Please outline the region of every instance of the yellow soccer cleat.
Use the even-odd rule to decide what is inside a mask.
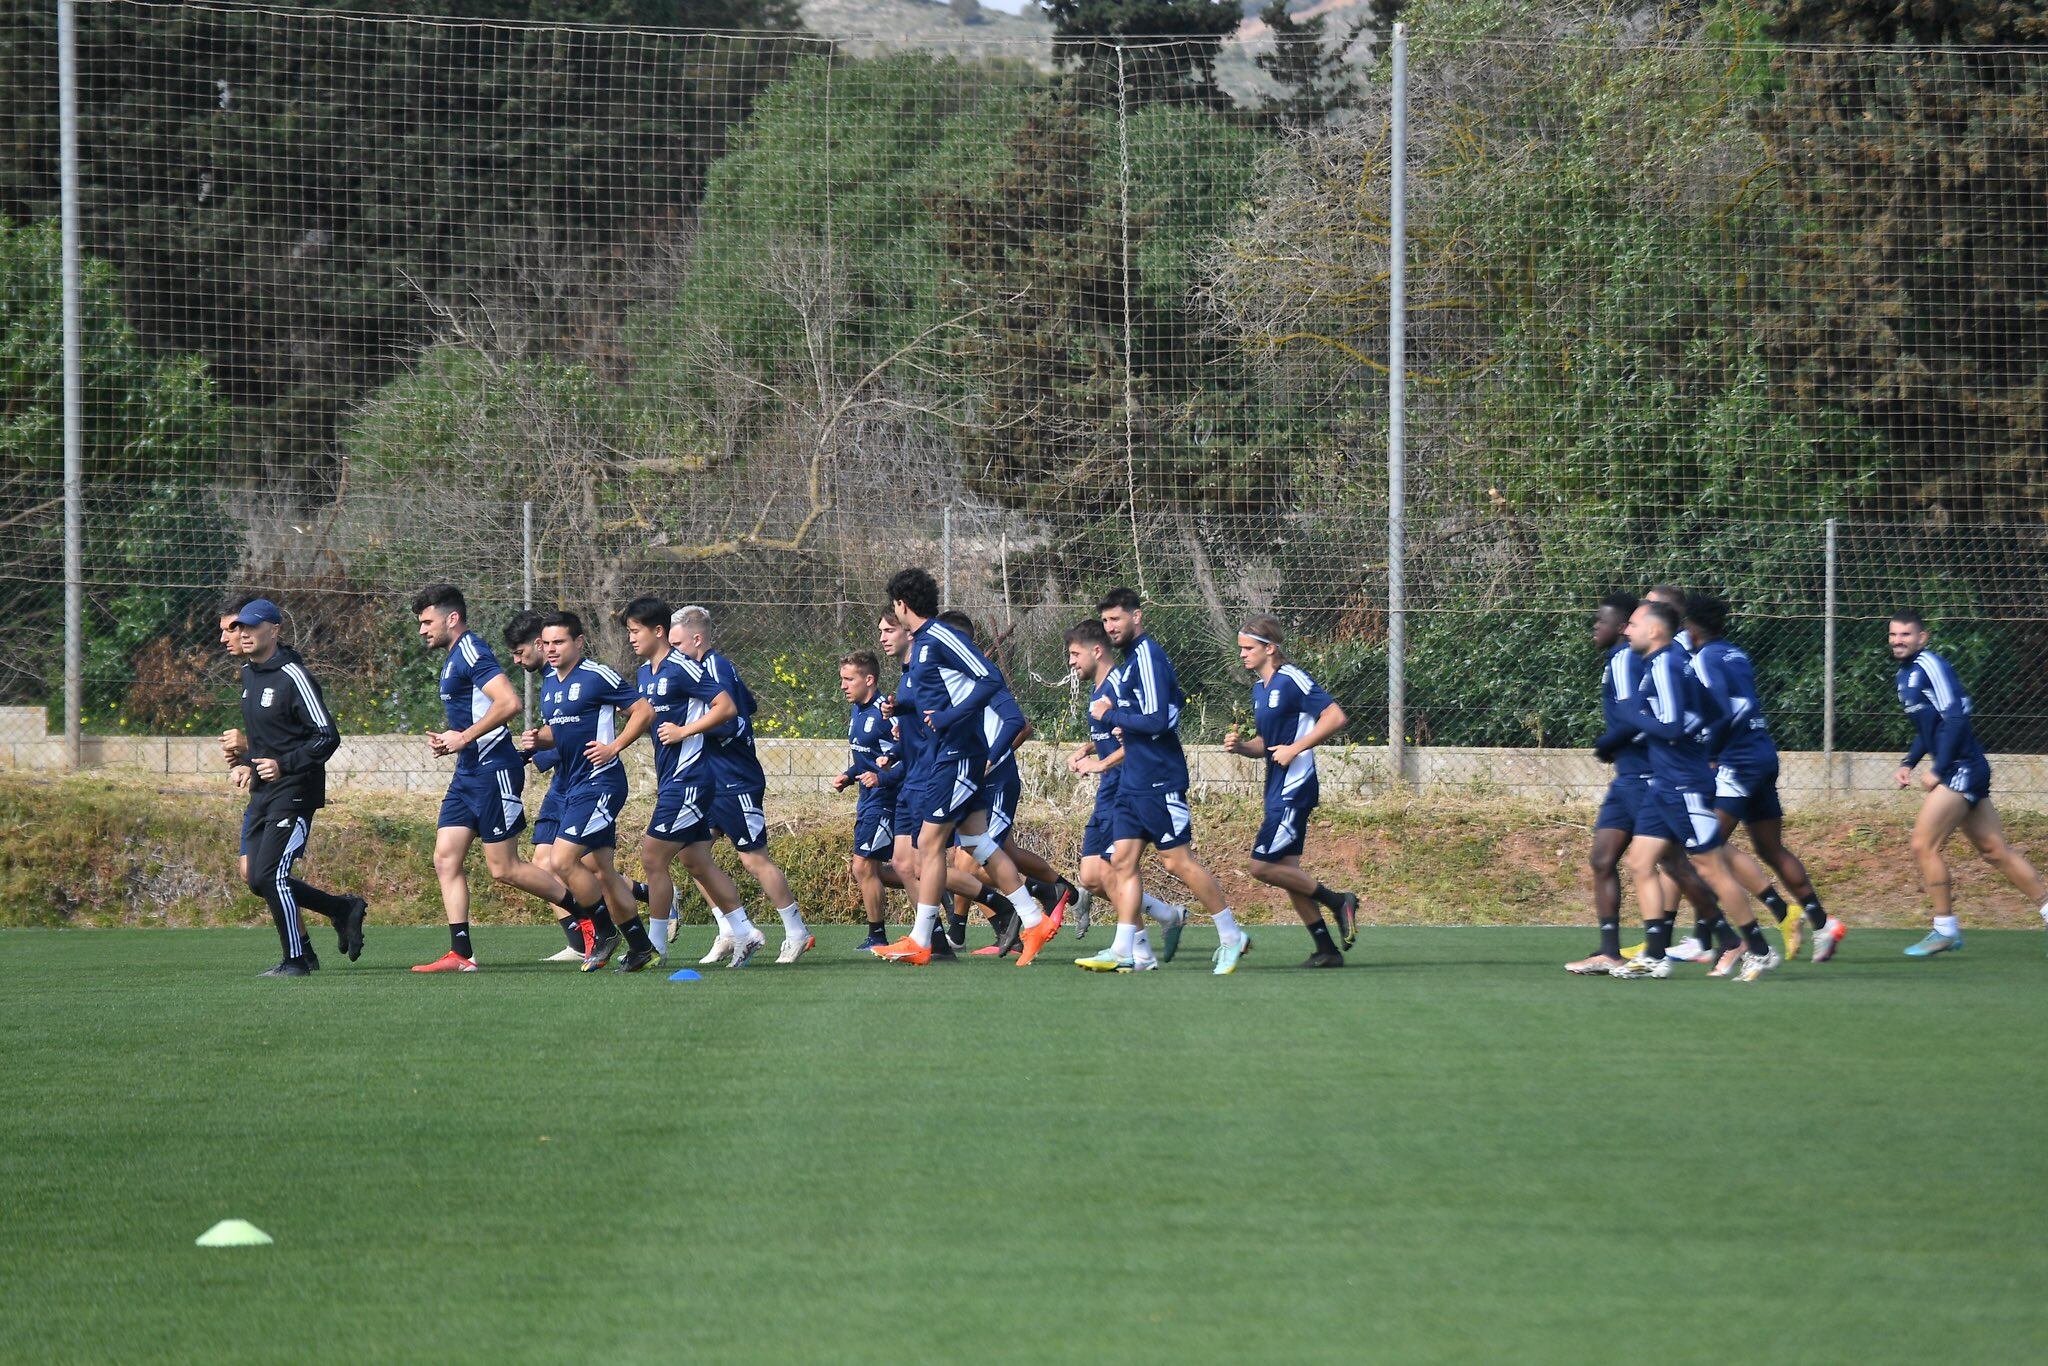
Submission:
[[[1797,958],[1802,944],[1805,926],[1803,909],[1795,906],[1790,908],[1784,918],[1778,923],[1784,943],[1782,961],[1789,962]]]
[[[1646,947],[1645,943],[1638,943],[1631,946],[1626,946],[1621,949],[1621,957],[1626,960],[1632,960],[1640,956]]]
[[[1118,959],[1113,952],[1106,950],[1099,953],[1075,960],[1076,966],[1088,971],[1103,973],[1127,973],[1134,970],[1134,959]]]

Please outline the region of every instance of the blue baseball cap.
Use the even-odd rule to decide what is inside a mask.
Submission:
[[[266,598],[256,598],[243,607],[235,619],[236,623],[245,626],[252,626],[262,623],[281,623],[281,612],[273,602]]]

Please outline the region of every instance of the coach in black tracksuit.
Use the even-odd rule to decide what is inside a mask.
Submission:
[[[338,748],[340,737],[318,684],[295,651],[277,644],[282,615],[272,601],[256,598],[236,616],[246,661],[241,672],[241,703],[246,749],[237,766],[246,765],[250,773],[236,775],[250,790],[248,887],[268,904],[283,947],[283,961],[262,976],[305,977],[319,962],[306,938],[300,912],[303,906],[330,918],[335,925],[342,950],[351,961],[360,955],[366,906],[362,898],[326,893],[291,876],[293,863],[305,850],[313,815],[325,802],[324,763]]]

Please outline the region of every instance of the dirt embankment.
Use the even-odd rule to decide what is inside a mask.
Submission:
[[[223,785],[158,778],[0,774],[0,926],[241,924],[264,920],[263,906],[237,880],[235,863],[241,804]],[[1307,866],[1331,886],[1359,890],[1369,922],[1406,924],[1584,924],[1588,917],[1586,857],[1591,811],[1444,795],[1322,810],[1311,825]],[[384,923],[439,923],[442,916],[429,864],[439,797],[345,793],[317,819],[305,876],[366,895]],[[1925,916],[1906,839],[1914,804],[1904,795],[1893,805],[1818,808],[1789,819],[1787,841],[1802,853],[1827,905],[1856,924],[1918,924]],[[771,809],[773,850],[810,915],[852,920],[858,906],[845,872],[851,801]],[[1245,869],[1259,812],[1247,804],[1216,802],[1197,809],[1198,853],[1221,876],[1233,904],[1253,919],[1289,916],[1282,896],[1252,881]],[[2029,927],[2038,924],[2034,907],[1958,840],[1950,847],[1959,911],[1971,926]],[[1073,813],[1027,812],[1022,837],[1061,867],[1073,866],[1081,822]],[[479,856],[472,859],[473,918],[481,922],[544,919],[540,907],[491,885]],[[2048,865],[2048,817],[2018,816],[2007,829],[2017,845]],[[632,871],[646,804],[641,796],[620,823],[629,834],[619,865]],[[703,919],[702,903],[690,897],[685,914]]]

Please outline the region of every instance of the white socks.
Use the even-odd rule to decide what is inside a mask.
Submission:
[[[1934,916],[1933,924],[1935,932],[1944,936],[1952,938],[1960,938],[1960,929],[1957,916]]]
[[[2045,922],[2048,922],[2048,904],[2044,904],[2040,909],[2039,913]]]
[[[1118,923],[1111,949],[1112,956],[1119,960],[1134,958],[1138,926]]]
[[[712,912],[719,934],[729,936],[732,932],[728,913],[718,909],[714,906]]]
[[[1156,955],[1150,942],[1148,932],[1140,926],[1135,936],[1133,957],[1135,965],[1141,968],[1156,963]]]
[[[1023,927],[1029,929],[1039,924],[1045,917],[1026,885],[1020,884],[1018,889],[1005,895],[1020,918]]]
[[[801,939],[808,935],[807,927],[802,917],[797,903],[793,901],[789,905],[777,909],[777,913],[782,920],[786,936],[792,939]]]
[[[1143,897],[1143,913],[1165,926],[1170,926],[1184,920],[1186,912],[1184,908],[1170,903],[1166,903],[1147,892]]]
[[[720,914],[721,929],[738,942],[758,937],[758,931],[749,918],[743,905],[731,911]]]
[[[665,955],[671,940],[674,920],[666,917],[649,917],[648,922],[649,937],[658,955]]]
[[[910,933],[911,939],[921,947],[927,948],[931,946],[933,934],[942,909],[935,904],[918,904],[916,911],[916,918]]]
[[[1243,936],[1232,911],[1226,907],[1215,915],[1214,920],[1221,942],[1230,943],[1240,940]]]

